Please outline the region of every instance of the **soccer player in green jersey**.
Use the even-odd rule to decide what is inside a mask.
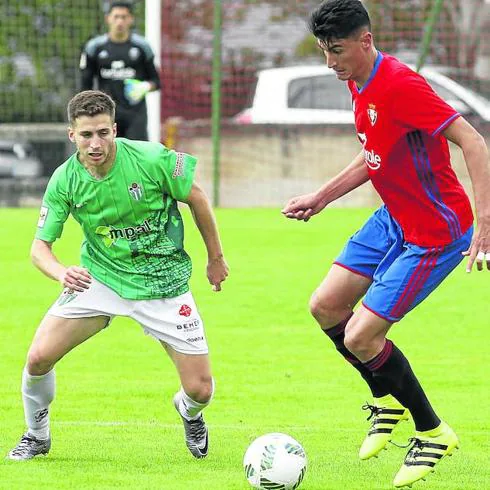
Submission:
[[[183,421],[187,446],[195,458],[204,458],[208,451],[208,432],[201,412],[210,403],[214,390],[214,382],[211,374],[204,328],[188,284],[192,262],[183,247],[183,222],[177,206],[178,201],[188,204],[206,247],[208,255],[207,276],[215,291],[219,291],[228,273],[213,212],[205,193],[194,181],[196,157],[173,151],[160,144],[116,138],[115,104],[109,96],[99,91],[82,91],[68,103],[69,139],[76,144],[77,152],[56,169],[47,186],[31,251],[32,262],[45,274],[63,285],[64,290],[43,319],[32,341],[22,379],[22,392],[27,430],[16,447],[7,456],[14,460],[27,460],[50,451],[51,441],[49,426],[49,407],[54,398],[55,386],[54,365],[68,352],[107,326],[114,316],[128,316],[140,323],[145,332],[159,341],[172,359],[180,376],[181,388],[174,397],[173,403]],[[65,266],[58,261],[52,250],[52,243],[60,237],[69,214],[81,225],[84,235],[81,251],[81,265]]]

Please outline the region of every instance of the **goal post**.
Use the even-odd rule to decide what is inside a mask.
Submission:
[[[158,71],[160,67],[161,51],[161,0],[145,0],[145,37],[154,51],[155,59],[155,65]],[[160,142],[160,132],[161,127],[160,122],[160,113],[161,95],[160,91],[155,91],[150,93],[146,96],[146,100],[148,111],[148,130],[149,140],[155,142]],[[165,90],[164,85],[161,90]]]

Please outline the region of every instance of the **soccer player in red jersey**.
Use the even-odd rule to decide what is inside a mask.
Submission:
[[[371,427],[360,449],[360,459],[367,459],[377,455],[387,444],[396,425],[411,414],[415,424],[416,434],[402,466],[394,479],[394,486],[402,487],[426,477],[440,460],[460,445],[456,434],[434,411],[406,357],[386,336],[391,326],[427,297],[461,261],[464,256],[468,256],[467,271],[471,272],[474,262],[480,271],[485,263],[490,269],[490,195],[490,170],[487,147],[483,138],[464,118],[438,96],[423,78],[395,58],[377,50],[374,44],[369,15],[359,0],[327,0],[320,4],[310,17],[310,27],[330,67],[341,81],[346,81],[351,92],[357,134],[363,149],[345,169],[315,192],[291,199],[282,211],[287,218],[307,221],[333,201],[370,180],[384,203],[349,241],[312,297],[310,305],[311,312],[340,354],[358,370],[372,391],[374,402],[363,407],[371,412]],[[447,139],[462,149],[473,187],[477,225],[473,231],[473,215],[469,199],[452,169]],[[362,302],[354,312],[354,307],[362,297]]]

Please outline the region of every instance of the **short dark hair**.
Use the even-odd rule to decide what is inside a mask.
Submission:
[[[118,7],[123,8],[127,8],[132,15],[133,11],[133,4],[131,1],[125,0],[114,0],[110,2],[110,3],[106,13],[109,14],[112,10],[114,8]]]
[[[106,114],[110,116],[113,123],[115,120],[115,103],[111,97],[105,93],[97,90],[86,90],[77,94],[69,101],[67,109],[68,119],[71,126],[75,123],[76,119],[84,116],[93,117],[100,114]]]
[[[335,39],[346,39],[364,27],[371,28],[371,24],[368,12],[363,5],[360,0],[325,0],[310,14],[309,27],[314,36],[322,42],[328,45]]]

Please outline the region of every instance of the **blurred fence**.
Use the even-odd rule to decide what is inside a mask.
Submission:
[[[253,125],[241,127],[233,124],[223,124],[221,154],[220,202],[223,207],[281,206],[295,195],[311,192],[345,167],[361,149],[353,127],[310,125]],[[208,125],[202,126],[190,121],[183,124],[177,146],[199,156],[199,163],[196,175],[208,194],[212,196],[213,184],[213,154]],[[378,206],[381,201],[371,184],[367,183],[335,202],[333,206],[354,207]],[[471,197],[471,184],[461,150],[450,143],[453,166],[461,182]],[[487,126],[487,144],[490,148],[490,134]]]
[[[306,26],[307,15],[318,4],[318,0],[223,0],[221,116],[223,120],[221,150],[221,205],[226,206],[279,205],[292,194],[309,191],[319,185],[349,161],[359,148],[351,126],[343,129],[329,125],[266,126],[233,124],[230,119],[247,106],[253,89],[257,70],[280,66],[322,64],[324,60]],[[80,49],[91,36],[105,31],[102,10],[106,0],[3,0],[0,4],[1,23],[0,40],[0,139],[30,140],[43,163],[43,177],[48,177],[73,149],[66,139],[65,105],[78,88],[78,65]],[[212,150],[210,141],[211,91],[212,82],[213,0],[161,0],[162,12],[161,20],[162,139],[184,151],[195,153],[200,159],[200,176],[209,190],[211,184]],[[436,24],[426,62],[453,79],[490,99],[490,2],[486,0],[446,0]],[[434,0],[368,0],[364,3],[370,11],[377,46],[409,63],[416,63],[421,50],[421,40]],[[343,204],[364,205],[375,203],[377,198],[368,185],[345,200]],[[144,0],[136,1],[136,30],[143,32]],[[0,185],[0,203],[17,202],[6,194],[12,186]],[[44,187],[42,179],[36,184],[26,182],[27,195],[33,195],[32,187]],[[457,164],[458,172],[466,179],[464,169]],[[27,197],[18,204],[34,202]],[[169,124],[178,117],[178,124]],[[16,195],[23,195],[17,188]]]

